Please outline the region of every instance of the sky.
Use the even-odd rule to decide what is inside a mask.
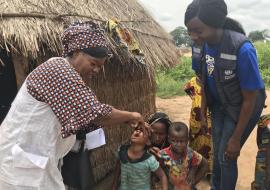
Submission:
[[[270,0],[225,0],[228,8],[228,16],[237,20],[242,24],[247,33],[251,31],[257,30],[270,29]],[[184,15],[187,5],[193,0],[138,0],[150,13],[165,29],[168,33],[178,26],[184,26]]]

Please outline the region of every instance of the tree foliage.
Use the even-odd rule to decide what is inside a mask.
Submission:
[[[251,31],[248,36],[249,39],[253,42],[259,41],[266,40],[270,37],[269,32],[268,30],[254,30],[256,31]]]
[[[172,31],[170,33],[173,38],[173,40],[175,43],[175,45],[179,47],[179,46],[183,45],[187,46],[191,46],[192,44],[192,42],[185,27],[180,26],[176,28]]]

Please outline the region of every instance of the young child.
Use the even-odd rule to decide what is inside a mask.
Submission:
[[[255,181],[252,184],[252,190],[269,190],[270,188],[270,114],[266,115],[262,115],[258,122],[257,135],[257,139],[258,151],[256,159],[255,177]]]
[[[212,145],[211,132],[211,121],[210,116],[211,115],[207,114],[207,125],[203,126],[201,122],[202,119],[201,114],[201,101],[202,97],[201,90],[201,83],[199,77],[197,76],[198,77],[193,77],[184,87],[185,92],[189,95],[192,100],[192,106],[190,114],[190,122],[189,120],[190,131],[189,129],[190,139],[189,146],[194,150],[201,154],[204,158],[206,158],[208,162],[209,170],[210,170],[208,174],[211,174],[213,157]]]
[[[152,148],[150,149],[151,153],[157,154],[160,150],[168,147],[169,146],[168,137],[168,131],[171,124],[171,122],[167,114],[166,114],[162,112],[156,112],[149,117],[147,122],[150,126],[151,130],[152,130],[151,141]]]
[[[166,114],[162,112],[155,112],[155,113],[151,115],[148,119],[147,123],[149,124],[152,131],[151,140],[152,147],[148,151],[154,155],[155,155],[156,159],[160,160],[159,159],[157,155],[160,150],[168,147],[169,146],[168,137],[168,133],[171,122],[167,114]],[[158,176],[157,176],[153,174],[151,178],[152,188],[152,190],[160,190],[162,187],[161,181],[159,180]]]
[[[159,152],[160,158],[163,159],[163,167],[167,176],[169,179],[169,190],[189,190],[196,189],[195,186],[205,175],[208,169],[207,161],[200,154],[188,147],[188,128],[185,123],[180,122],[176,122],[171,125],[169,132],[169,141],[171,145],[167,148],[164,149]]]
[[[162,183],[162,189],[167,190],[167,179],[165,174],[159,165],[159,163],[154,156],[149,153],[146,148],[150,143],[150,130],[142,130],[146,128],[139,126],[134,130],[130,139],[131,142],[130,145],[122,145],[118,153],[119,159],[117,163],[115,176],[113,186],[113,190],[151,190],[151,172],[154,172],[160,179]],[[120,178],[120,184],[118,188],[119,176]]]

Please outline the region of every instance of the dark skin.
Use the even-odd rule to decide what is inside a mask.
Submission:
[[[252,114],[255,104],[258,91],[256,90],[252,91],[248,90],[242,90],[241,92],[243,96],[243,100],[239,117],[236,126],[235,130],[228,142],[227,147],[225,153],[226,158],[232,160],[237,159],[240,154],[241,146],[241,138],[249,120]],[[199,18],[195,17],[188,22],[187,26],[189,34],[195,43],[207,43],[211,45],[215,45],[220,43],[223,36],[223,29],[210,27],[203,23]],[[202,114],[203,118],[202,121],[202,125],[207,125],[206,114],[207,106],[204,89],[202,92]]]
[[[82,77],[83,81],[87,83],[92,77],[96,75],[102,70],[104,65],[106,62],[107,58],[96,58],[89,55],[81,51],[78,51],[73,53],[72,57],[66,57],[66,59],[75,69],[80,75]],[[94,122],[95,124],[105,126],[126,123],[133,127],[137,126],[139,124],[144,122],[143,118],[140,113],[124,111],[113,108],[111,114],[95,120]]]
[[[151,147],[149,151],[154,155],[157,156],[157,155],[160,150],[159,146],[160,147],[162,147],[162,146],[165,142],[168,135],[167,130],[167,129],[166,125],[161,122],[157,122],[152,125],[151,126],[152,133],[151,140],[152,145],[153,143],[153,147]]]
[[[171,129],[169,133],[169,141],[172,147],[172,151],[173,155],[176,159],[184,159],[185,155],[186,157],[186,152],[188,144],[188,131],[179,131],[179,132],[172,129]],[[198,182],[199,184],[200,180],[204,177],[208,170],[208,166],[207,162],[205,158],[202,158],[202,160],[199,165],[200,166],[194,167],[193,166],[189,172],[187,179],[188,183],[192,186],[195,186]]]
[[[167,134],[167,129],[166,125],[161,122],[157,122],[152,125],[151,124],[152,133],[151,140],[152,144],[156,145],[157,146],[162,146],[166,140],[168,133]]]
[[[132,134],[131,139],[131,144],[128,150],[128,156],[130,160],[137,160],[141,158],[144,155],[145,151],[145,146],[150,144],[149,136],[147,135],[150,133],[144,132],[144,131],[141,127],[137,127]],[[166,190],[168,189],[168,185],[167,178],[164,172],[160,166],[154,173],[160,179],[162,186],[162,190]],[[121,171],[120,168],[120,162],[118,159],[116,166],[113,184],[112,186],[112,190],[117,190],[118,186],[118,183]]]

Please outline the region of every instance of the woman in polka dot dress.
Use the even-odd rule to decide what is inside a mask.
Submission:
[[[27,78],[17,95],[10,110],[0,128],[0,189],[11,190],[64,190],[65,188],[58,166],[59,159],[69,152],[74,144],[77,133],[83,131],[87,133],[101,126],[111,125],[123,123],[127,123],[133,125],[144,121],[140,113],[118,110],[109,105],[99,102],[94,92],[84,83],[101,70],[108,57],[108,47],[103,33],[97,25],[91,22],[76,22],[67,28],[62,35],[63,51],[63,57],[55,57],[50,59],[36,68]]]

